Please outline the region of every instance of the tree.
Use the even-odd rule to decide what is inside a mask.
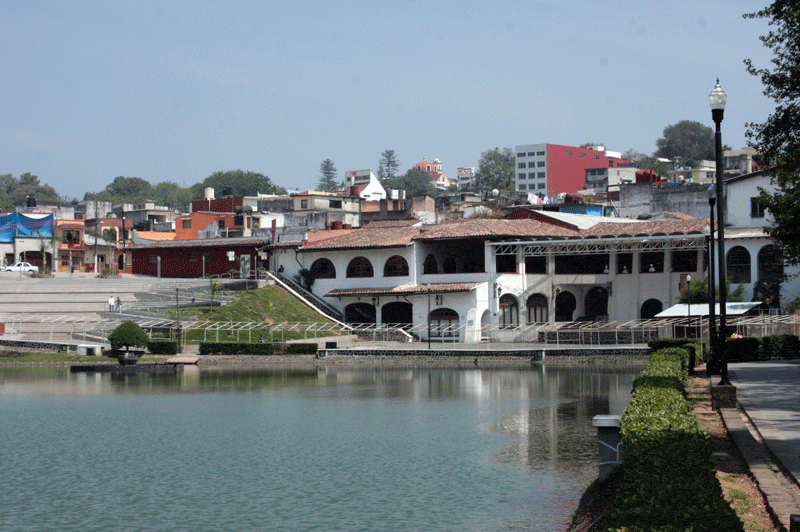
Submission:
[[[381,184],[385,188],[393,188],[405,190],[408,196],[422,195],[435,196],[436,190],[430,175],[424,172],[414,169],[410,169],[401,177],[394,179],[384,179]]]
[[[215,189],[215,197],[221,197],[223,187],[231,186],[231,193],[234,197],[245,196],[254,196],[259,193],[264,194],[286,194],[286,189],[277,186],[265,175],[249,171],[236,170],[234,171],[219,171],[214,173],[203,181],[192,186],[192,196],[195,201],[203,198],[204,189],[209,187]]]
[[[324,191],[332,191],[338,188],[339,184],[337,181],[337,173],[338,171],[334,164],[330,159],[325,159],[320,165],[320,178],[318,184],[319,188]]]
[[[689,284],[691,288],[691,304],[708,304],[709,300],[709,294],[708,277],[694,279],[689,283],[685,283],[680,292],[678,302],[685,304],[689,302]],[[731,282],[728,278],[726,281],[726,301],[729,303],[743,301],[744,285],[740,284],[736,289],[731,290]],[[718,286],[715,285],[714,292],[715,302],[719,302],[719,293]]]
[[[108,335],[108,340],[114,348],[119,347],[125,347],[127,352],[131,346],[145,347],[148,343],[149,339],[146,332],[137,324],[132,321],[126,321],[121,324]]]
[[[666,126],[663,132],[663,136],[656,141],[657,148],[652,157],[671,159],[679,158],[682,166],[689,167],[697,167],[702,160],[715,160],[715,141],[714,132],[711,127],[695,121],[684,120],[672,125]],[[731,148],[728,146],[723,146],[723,150]]]
[[[639,152],[633,148],[632,148],[622,153],[622,158],[629,160],[635,163],[637,168],[644,170],[652,170],[662,176],[666,176],[669,172],[671,166],[655,157],[649,156]]]
[[[491,190],[494,189],[503,190],[510,189],[513,185],[513,179],[515,172],[515,159],[513,151],[509,148],[498,149],[497,147],[492,150],[488,150],[482,153],[478,165],[478,169],[475,176],[475,184],[476,188]]]
[[[767,19],[772,29],[760,38],[764,45],[773,51],[772,68],[756,68],[749,59],[745,60],[747,72],[760,78],[764,88],[764,94],[775,101],[775,111],[761,124],[749,123],[747,133],[750,145],[758,150],[762,160],[775,166],[767,170],[775,187],[774,192],[761,191],[760,203],[774,218],[773,225],[766,230],[781,248],[785,262],[794,265],[800,264],[800,212],[800,83],[800,15],[800,3],[796,0],[777,0],[759,12],[743,15],[747,19]]]
[[[396,178],[399,162],[396,157],[394,150],[385,150],[381,155],[379,162],[378,176],[381,180],[385,178],[392,179]]]

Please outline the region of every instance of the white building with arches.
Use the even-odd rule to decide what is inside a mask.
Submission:
[[[414,224],[312,232],[304,242],[271,245],[270,267],[291,276],[308,269],[314,279],[311,291],[341,312],[348,323],[406,326],[419,338],[476,343],[489,333],[501,341],[521,341],[524,325],[576,321],[626,321],[649,318],[677,302],[680,286],[688,273],[697,278],[705,276],[705,237],[702,230],[709,221],[676,214],[661,221],[639,221],[527,210],[524,219],[471,219],[432,226]]]

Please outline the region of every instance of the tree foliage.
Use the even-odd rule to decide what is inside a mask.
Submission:
[[[691,291],[691,304],[708,304],[709,300],[709,294],[708,277],[702,277],[704,278],[692,279],[691,283],[685,283],[680,292],[678,302],[685,304],[689,302],[689,294]],[[728,278],[725,283],[726,289],[726,301],[729,303],[743,301],[744,285],[740,284],[735,289],[731,290],[731,282]],[[719,289],[716,284],[713,289],[715,302],[719,302]]]
[[[337,181],[337,174],[338,170],[331,159],[328,158],[320,164],[320,177],[318,183],[320,190],[327,191],[333,191],[340,187]]]
[[[427,195],[432,197],[436,195],[436,190],[430,175],[424,172],[414,169],[410,169],[403,175],[394,179],[386,179],[382,180],[381,185],[385,188],[393,188],[405,190],[408,197],[419,195]]]
[[[30,196],[35,197],[38,205],[59,205],[65,202],[51,185],[42,185],[39,180],[39,177],[28,172],[21,174],[18,179],[11,174],[0,175],[0,210],[5,211],[10,211],[14,210],[15,206],[24,205],[27,197]]]
[[[511,148],[504,148],[502,149],[496,148],[482,152],[475,178],[475,184],[476,188],[490,190],[494,189],[503,190],[507,190],[513,188],[513,179],[515,172],[515,160],[514,153]]]
[[[149,340],[148,336],[139,325],[132,321],[126,321],[121,324],[109,334],[108,341],[114,346],[121,346],[127,349],[131,346],[138,346],[142,347],[147,345]]]
[[[711,127],[695,121],[683,120],[675,124],[666,126],[663,132],[663,136],[656,141],[657,150],[652,154],[657,158],[664,158],[672,160],[678,157],[683,167],[697,167],[702,160],[715,160],[715,144],[714,131]]]
[[[748,72],[760,78],[764,88],[764,94],[775,101],[776,108],[764,123],[749,123],[747,135],[751,145],[757,149],[763,162],[774,164],[768,171],[776,190],[772,192],[761,191],[760,201],[774,218],[774,223],[767,230],[781,248],[786,262],[795,265],[800,264],[800,232],[796,231],[800,224],[800,82],[800,3],[796,0],[778,0],[759,12],[743,15],[751,19],[767,19],[771,30],[760,38],[763,44],[773,52],[772,67],[758,68],[748,59],[744,61]]]
[[[399,162],[396,157],[394,150],[385,150],[381,155],[379,161],[378,178],[382,180],[385,178],[392,179],[396,178],[399,166]]]
[[[209,176],[203,181],[192,186],[192,196],[193,200],[203,199],[204,188],[213,188],[215,192],[215,197],[222,197],[222,189],[226,186],[231,186],[231,193],[234,197],[243,196],[254,196],[258,194],[286,194],[286,189],[277,186],[266,176],[260,173],[240,170],[233,171],[218,171]]]

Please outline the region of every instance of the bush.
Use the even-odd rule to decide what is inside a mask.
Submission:
[[[108,339],[112,346],[112,349],[116,350],[120,347],[125,347],[127,351],[131,346],[143,347],[147,346],[149,339],[147,335],[139,325],[132,321],[126,321],[121,324],[113,331],[109,334]]]
[[[266,343],[246,343],[224,342],[203,342],[199,344],[199,355],[271,355],[273,348],[272,344]]]
[[[286,344],[286,354],[316,354],[319,346],[315,343],[293,343],[291,344]]]
[[[649,363],[635,381],[631,404],[626,408],[621,421],[621,431],[624,447],[620,492],[601,528],[605,530],[646,531],[743,531],[742,525],[728,503],[724,499],[710,460],[711,446],[708,436],[702,431],[689,403],[684,396],[684,383],[687,351],[673,348],[661,349],[651,355]]]
[[[179,346],[178,342],[170,341],[151,341],[147,343],[147,347],[148,351],[152,354],[175,355],[179,352]]]

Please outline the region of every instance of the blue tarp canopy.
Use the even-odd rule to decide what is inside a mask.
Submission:
[[[12,213],[4,216],[0,216],[0,242],[5,243],[12,243],[15,237],[26,237],[49,238],[53,236],[53,214],[43,214],[39,215],[35,214]]]

